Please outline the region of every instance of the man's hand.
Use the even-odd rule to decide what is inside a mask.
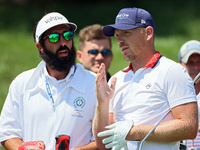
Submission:
[[[45,150],[45,145],[43,141],[28,141],[30,142],[25,142],[17,149],[20,150]]]
[[[95,84],[95,90],[97,98],[99,102],[109,102],[109,101],[113,96],[115,88],[116,80],[115,76],[111,81],[111,85],[109,88],[109,85],[108,85],[106,77],[105,64],[102,63],[97,74]]]
[[[115,150],[119,150],[127,144],[127,141],[125,139],[126,137],[133,125],[133,121],[128,121],[129,120],[125,121],[120,121],[113,124],[105,127],[106,128],[111,130],[108,130],[98,133],[98,137],[109,136],[109,137],[102,140],[103,144],[108,144],[104,146],[107,148],[107,149],[112,147],[116,146]]]

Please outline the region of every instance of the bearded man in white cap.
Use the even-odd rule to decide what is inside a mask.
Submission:
[[[191,78],[194,80],[194,79],[200,72],[200,42],[196,40],[191,40],[189,41],[188,41],[181,46],[178,56],[179,62],[182,66],[186,68]],[[194,140],[190,140],[184,141],[187,146],[188,150],[189,148],[191,149],[200,150],[200,129],[199,127],[197,136]],[[197,96],[198,106],[199,112],[200,114],[200,84],[196,84],[195,87],[195,91]],[[200,117],[200,115],[199,113],[199,117]],[[200,124],[199,125],[200,127]]]
[[[79,64],[75,63],[76,53],[73,43],[74,33],[77,28],[76,24],[69,22],[61,13],[53,12],[45,15],[37,24],[34,30],[34,38],[41,58],[43,59],[36,68],[23,72],[14,79],[10,86],[8,94],[0,116],[0,139],[1,145],[10,150],[39,149],[55,150],[84,149],[97,149],[92,132],[92,123],[94,115],[96,103],[96,98],[94,89],[95,75],[86,70]]]

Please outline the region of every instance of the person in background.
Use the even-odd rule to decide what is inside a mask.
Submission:
[[[80,30],[79,35],[80,40],[79,45],[79,49],[77,52],[77,57],[78,61],[82,64],[85,69],[92,71],[92,72],[97,73],[101,63],[104,63],[106,67],[107,77],[107,82],[110,78],[110,75],[108,71],[109,68],[111,64],[111,62],[113,58],[113,54],[111,50],[111,38],[109,37],[104,36],[102,31],[103,27],[102,25],[98,24],[92,24],[94,25],[87,26],[84,28]]]
[[[47,150],[55,150],[63,149],[67,150],[71,149],[76,150],[93,150],[97,149],[92,132],[92,124],[94,116],[96,103],[97,103],[94,87],[96,75],[84,69],[82,65],[75,63],[76,57],[76,51],[73,44],[74,33],[77,28],[76,24],[69,22],[65,16],[57,12],[53,12],[45,15],[36,25],[33,34],[40,57],[43,59],[36,68],[23,72],[14,79],[10,86],[9,91],[0,116],[0,141],[3,147],[9,150],[33,149],[33,145],[37,146],[41,146],[41,142],[44,143]],[[44,145],[40,148],[44,149]]]
[[[179,63],[184,67],[186,68],[189,74],[193,81],[195,77],[196,77],[199,72],[200,74],[200,42],[196,40],[191,40],[189,41],[188,41],[181,46],[178,56]],[[197,136],[194,140],[190,140],[184,141],[184,142],[189,150],[190,149],[200,150],[200,124],[199,122],[199,127]],[[199,113],[199,118],[200,116],[200,84],[196,84],[195,86],[195,90],[197,97]],[[199,119],[200,121],[200,118]]]
[[[155,31],[155,23],[150,13],[142,8],[124,8],[120,10],[115,20],[115,24],[104,26],[103,31],[104,35],[109,36],[115,36],[125,60],[130,61],[130,65],[126,68],[116,73],[107,84],[106,77],[105,65],[102,64],[97,74],[95,85],[95,90],[98,101],[93,126],[93,131],[97,145],[100,149],[111,148],[115,150],[125,149],[132,150],[178,150],[180,145],[180,141],[186,139],[193,139],[196,137],[198,128],[198,111],[196,95],[192,80],[188,74],[186,69],[179,64],[161,55],[159,51],[156,50],[154,45]]]

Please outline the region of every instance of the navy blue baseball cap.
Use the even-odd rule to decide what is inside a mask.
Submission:
[[[135,8],[136,7],[132,8],[125,8],[121,9],[116,17],[115,24],[108,25],[104,26],[103,30],[103,34],[106,36],[114,36],[115,29],[122,30],[128,30],[133,29],[138,27],[142,27],[146,28],[148,26],[152,26],[155,33],[155,23],[150,13],[145,10],[140,8]]]

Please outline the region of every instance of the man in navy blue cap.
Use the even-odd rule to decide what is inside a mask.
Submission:
[[[115,36],[125,60],[130,61],[130,65],[117,73],[110,79],[108,85],[106,79],[105,65],[103,63],[99,70],[96,78],[95,89],[98,102],[93,126],[93,130],[97,144],[100,149],[111,148],[117,150],[121,149],[138,150],[179,150],[180,141],[186,139],[194,139],[196,136],[198,128],[198,114],[197,101],[192,80],[183,66],[161,55],[159,51],[156,51],[154,44],[155,32],[155,23],[150,13],[145,10],[138,8],[125,8],[120,10],[116,18],[115,24],[104,26],[103,31],[104,35],[109,36]]]

